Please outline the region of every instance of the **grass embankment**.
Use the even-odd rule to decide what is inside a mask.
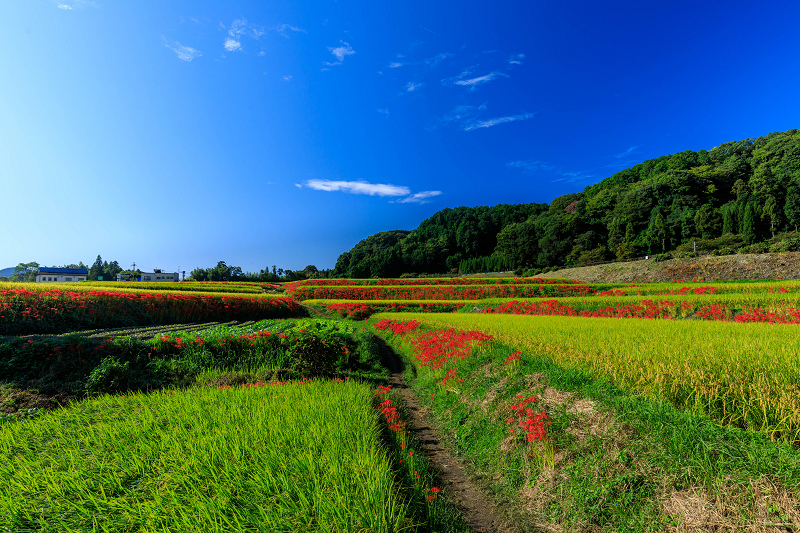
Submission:
[[[544,278],[572,278],[592,283],[667,282],[675,280],[691,280],[695,279],[714,280],[770,279],[781,278],[787,279],[800,277],[800,253],[794,252],[785,253],[739,254],[724,256],[704,256],[694,259],[673,259],[656,263],[652,259],[591,266],[567,268],[541,275]]]
[[[373,409],[371,388],[365,384],[317,381],[251,388],[164,391],[127,397],[101,396],[43,416],[37,420],[14,424],[0,430],[0,479],[0,530],[17,532],[106,531],[357,531],[396,532],[415,523],[393,477],[391,464],[382,445],[378,413]]]
[[[646,373],[653,348],[665,340],[649,340],[647,335],[626,339],[617,320],[602,327],[603,319],[419,314],[412,319],[432,326],[477,329],[494,334],[495,341],[465,358],[444,356],[444,363],[433,369],[430,340],[422,342],[411,327],[407,334],[382,333],[418,371],[411,384],[472,470],[516,524],[529,528],[570,531],[716,531],[723,530],[780,531],[800,529],[800,456],[791,444],[770,441],[766,434],[791,438],[796,432],[750,431],[720,425],[706,414],[676,408],[655,391],[669,390],[669,363],[657,359],[652,366],[666,378],[651,384]],[[747,329],[762,325],[702,323],[704,330],[675,332],[676,322],[630,321],[638,328],[649,324],[670,326],[669,344],[685,335],[702,344],[689,354],[696,366],[684,382],[698,385],[696,394],[685,398],[704,411],[708,404],[700,398],[715,388],[724,405],[734,405],[733,394],[723,390],[724,366],[740,379],[771,379],[758,374],[768,367],[779,369],[776,363],[746,360],[751,353],[772,353],[752,348],[763,346],[781,326],[764,325],[765,330],[729,340],[726,354],[742,351],[734,361],[712,358],[706,349],[710,328],[728,335],[731,326]],[[753,404],[768,398],[792,398],[774,387],[752,397]],[[538,420],[546,438],[524,438],[543,411],[547,416]],[[617,375],[629,380],[614,386],[614,375],[597,376],[615,360]],[[514,336],[496,323],[516,323],[526,319],[526,327]],[[385,314],[374,317],[373,322],[386,318],[407,322],[411,315]],[[673,349],[677,367],[691,362],[680,355],[681,346]],[[741,383],[737,391],[757,392],[753,382]],[[637,387],[650,388],[647,395],[633,394]],[[707,367],[697,358],[705,352]],[[526,423],[519,424],[520,406]],[[741,409],[734,418],[744,423]]]
[[[214,326],[205,330],[188,332],[175,331],[146,340],[124,337],[108,341],[77,336],[9,340],[0,344],[0,399],[0,412],[12,413],[24,409],[49,405],[48,397],[66,401],[106,392],[145,391],[166,387],[183,387],[192,385],[203,373],[212,370],[241,373],[235,382],[217,378],[217,385],[263,380],[284,380],[311,376],[350,377],[379,382],[385,381],[388,372],[381,364],[379,351],[371,335],[352,323],[311,319],[300,321],[263,321],[246,326]]]

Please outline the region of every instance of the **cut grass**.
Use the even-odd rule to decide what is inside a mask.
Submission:
[[[380,444],[380,429],[369,386],[350,382],[339,383],[315,381],[307,384],[252,388],[164,391],[127,397],[105,396],[74,404],[70,409],[51,412],[35,420],[5,426],[0,432],[0,452],[6,459],[0,465],[0,531],[244,531],[398,531],[413,524],[393,480],[390,463]]]

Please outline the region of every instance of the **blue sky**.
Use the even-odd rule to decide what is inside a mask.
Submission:
[[[338,255],[374,232],[413,228],[436,211],[450,207],[550,201],[558,195],[576,191],[643,160],[688,149],[711,149],[717,144],[800,127],[800,2],[779,0],[760,7],[745,1],[519,2],[230,1],[4,0],[0,25],[0,226],[0,268],[34,260],[45,266],[93,260],[97,256],[146,269],[189,270],[223,261],[252,272],[273,265],[288,269],[333,268]]]

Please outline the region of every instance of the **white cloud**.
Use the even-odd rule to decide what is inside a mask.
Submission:
[[[549,165],[541,161],[532,159],[530,160],[520,160],[508,162],[506,166],[515,168],[519,168],[527,172],[543,171],[552,172],[557,168],[553,165]]]
[[[58,8],[64,10],[72,10],[76,8],[98,7],[97,3],[91,0],[64,0],[56,4]]]
[[[525,54],[520,53],[522,54],[516,54],[511,56],[508,60],[508,64],[511,65],[522,65],[523,61],[522,60],[526,58]]]
[[[289,38],[287,31],[307,33],[307,31],[301,28],[293,26],[289,24],[281,24],[271,28],[274,30],[285,38]]]
[[[260,51],[258,54],[259,57],[262,57],[266,55],[267,54],[263,51]]]
[[[422,61],[427,68],[431,69],[435,67],[440,63],[446,59],[454,56],[454,54],[448,53],[440,53],[432,57]]]
[[[284,75],[283,78],[284,81],[290,81],[293,77],[290,75]]]
[[[164,38],[163,40],[165,46],[170,49],[174,51],[179,59],[186,62],[189,62],[198,57],[202,56],[201,51],[190,47],[181,45],[177,40],[173,45],[169,44]]]
[[[354,194],[361,194],[373,196],[405,196],[410,194],[409,188],[404,186],[397,186],[389,184],[375,184],[364,181],[338,181],[315,179],[304,182],[303,186],[316,190],[330,192],[334,192],[339,191]]]
[[[385,108],[380,108],[376,110],[379,113],[384,115],[388,117],[390,114],[389,110]]]
[[[491,81],[499,77],[508,77],[508,75],[495,71],[489,73],[482,76],[470,77],[476,68],[470,67],[454,77],[443,79],[441,84],[453,86],[455,85],[468,87],[474,90],[478,86]]]
[[[427,199],[442,194],[442,191],[421,191],[423,192],[416,193],[408,197],[398,200],[394,201],[394,203],[416,203],[423,204],[428,203]]]
[[[635,151],[641,146],[638,145],[634,145],[629,148],[625,151],[621,153],[617,154],[614,155],[615,158],[620,159],[627,156],[631,154]]]
[[[224,47],[227,51],[232,52],[242,49],[241,43],[232,38],[227,38],[224,44]]]
[[[492,127],[500,124],[523,120],[527,120],[534,117],[535,113],[526,113],[522,114],[495,118],[487,120],[479,121],[478,120],[472,121],[464,125],[463,130],[465,131],[469,131],[482,128]]]
[[[346,42],[340,40],[341,46],[335,47],[328,47],[328,50],[337,58],[338,62],[325,62],[324,64],[329,66],[333,66],[341,64],[346,56],[355,54],[355,52],[350,45]]]
[[[228,31],[229,36],[236,40],[246,33],[247,29],[247,21],[244,19],[238,19],[233,21]]]
[[[412,82],[408,82],[405,87],[406,92],[413,92],[420,88],[421,87],[425,84],[421,82],[417,83]]]
[[[552,183],[561,182],[566,182],[570,183],[577,182],[585,182],[593,179],[595,175],[589,171],[567,171],[554,165],[551,165],[541,161],[532,159],[530,160],[509,161],[506,166],[514,168],[518,168],[527,173],[542,172],[562,177],[551,180]]]
[[[491,72],[491,73],[481,76],[469,79],[460,79],[453,82],[456,85],[473,87],[481,84],[489,82],[498,77],[508,77],[507,75],[499,72]]]
[[[479,106],[457,106],[449,113],[441,118],[443,123],[448,124],[452,122],[463,123],[476,120],[479,114],[486,110],[486,103]]]
[[[403,66],[405,64],[398,62],[392,62],[387,66],[390,68],[398,68]]]

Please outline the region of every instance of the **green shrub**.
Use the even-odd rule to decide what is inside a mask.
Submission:
[[[793,252],[800,251],[800,238],[794,237],[796,238],[788,238],[772,244],[769,247],[769,251],[774,253],[777,252]]]
[[[662,253],[654,256],[653,255],[652,261],[655,262],[661,262],[666,261],[672,259],[672,255],[669,253]]]
[[[131,377],[130,364],[129,360],[123,363],[114,356],[110,356],[103,359],[98,366],[91,371],[86,381],[86,391],[90,393],[101,393],[125,390],[129,388]]]

